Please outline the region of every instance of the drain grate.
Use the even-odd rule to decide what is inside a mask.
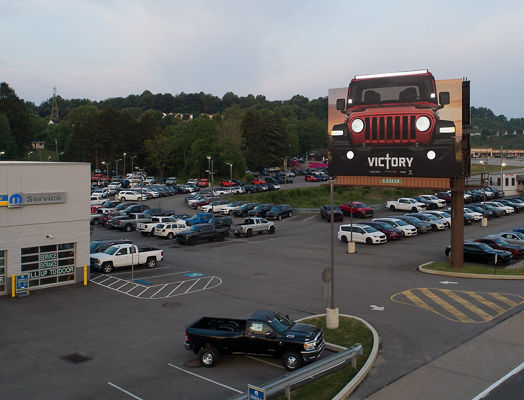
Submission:
[[[81,363],[86,361],[91,360],[91,358],[81,353],[74,353],[60,357],[61,358],[65,360],[69,361],[76,364]]]
[[[167,302],[169,303],[164,303],[161,305],[165,308],[176,308],[181,306],[183,304],[176,302]]]

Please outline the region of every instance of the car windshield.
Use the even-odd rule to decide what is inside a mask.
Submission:
[[[117,246],[111,246],[109,247],[103,252],[107,254],[112,255],[118,250],[119,250],[119,247]]]
[[[515,235],[521,240],[524,240],[524,235],[523,233],[514,231],[514,232],[511,233]]]
[[[374,228],[370,226],[365,226],[367,227],[363,227],[364,231],[368,233],[371,233],[376,232],[378,231]]]
[[[397,221],[393,221],[398,225],[401,226],[405,226],[409,225],[408,223],[402,220],[395,220]]]
[[[349,88],[351,101],[353,105],[368,104],[417,102],[427,102],[436,103],[434,83],[432,76],[419,74],[418,75],[390,77],[356,80],[352,81]]]
[[[507,242],[502,239],[493,239],[494,242],[502,246],[504,246],[508,244]]]
[[[424,216],[431,220],[435,220],[442,219],[444,218],[442,216],[438,216],[438,217],[435,215],[431,214],[427,214]]]
[[[267,318],[267,319],[269,323],[277,332],[282,333],[291,328],[294,324],[295,323],[291,321],[280,313],[276,313],[275,315]]]
[[[355,208],[367,208],[368,206],[366,204],[362,203],[354,205],[357,207]]]
[[[93,252],[101,243],[102,242],[95,241],[90,243],[90,253],[94,253]]]
[[[393,223],[382,221],[378,221],[381,226],[386,228],[391,229],[395,227],[391,224]]]
[[[492,249],[491,247],[486,244],[482,243],[479,243],[477,244],[479,248],[480,248],[484,251],[491,251]]]

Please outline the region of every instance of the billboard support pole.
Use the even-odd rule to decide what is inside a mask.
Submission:
[[[452,199],[451,206],[451,254],[451,264],[454,269],[459,269],[463,268],[464,260],[463,252],[464,253],[464,205],[464,177],[450,178]]]

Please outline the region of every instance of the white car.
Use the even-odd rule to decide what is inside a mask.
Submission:
[[[345,243],[349,242],[351,239],[351,232],[352,234],[352,238],[354,242],[357,242],[369,244],[387,243],[387,238],[385,234],[376,230],[376,229],[370,226],[358,224],[344,224],[339,227],[338,235],[338,239]]]
[[[486,202],[486,204],[488,204],[501,208],[505,210],[506,214],[510,214],[515,212],[515,210],[513,207],[505,205],[502,203],[494,201]]]
[[[237,209],[246,203],[245,201],[238,201],[230,203],[221,206],[220,209],[220,213],[224,215],[230,215],[234,212],[233,211]]]
[[[431,214],[435,216],[440,220],[447,221],[450,227],[451,225],[451,215],[448,213],[444,211],[430,210],[423,212],[426,214]]]
[[[147,196],[145,194],[141,194],[135,191],[129,190],[123,190],[125,191],[121,191],[115,195],[115,200],[126,201],[136,201],[141,199],[142,200],[147,200]]]
[[[209,212],[216,213],[220,212],[222,206],[223,206],[229,203],[226,201],[212,201],[211,203],[204,205],[200,206],[200,209],[204,212]]]
[[[90,199],[90,205],[93,206],[104,204],[106,201],[106,199],[101,197],[95,196],[91,196]]]
[[[445,207],[446,203],[446,201],[442,199],[440,199],[434,195],[420,195],[419,197],[431,202],[431,203],[436,205],[437,208],[441,208]]]
[[[92,192],[91,195],[91,196],[95,196],[99,198],[107,198],[107,197],[109,194],[109,192],[107,188],[103,188],[105,189],[98,189]]]
[[[151,194],[154,197],[152,198],[156,198],[160,197],[160,193],[159,192],[154,190],[150,188],[143,188],[142,190],[147,193]]]
[[[417,228],[414,226],[400,219],[388,217],[384,217],[386,218],[381,218],[373,219],[372,221],[386,222],[399,229],[403,232],[404,237],[408,237],[417,235],[418,233]]]
[[[170,239],[170,240],[175,238],[176,234],[185,230],[189,227],[184,220],[176,220],[176,221],[164,223],[160,223],[155,226],[154,232],[154,236],[166,238]]]
[[[190,185],[196,185],[198,183],[198,179],[188,179],[187,184]]]
[[[477,212],[465,207],[464,209],[464,213],[469,216],[473,218],[476,221],[478,221],[482,219],[482,213]]]
[[[109,191],[115,191],[121,188],[122,185],[121,182],[118,182],[114,181],[109,184],[107,188],[108,188]]]
[[[196,191],[195,187],[194,187],[190,185],[180,185],[179,187],[185,191],[189,191],[187,192],[191,193]]]
[[[214,196],[223,195],[230,193],[231,193],[231,189],[228,187],[218,187],[213,190],[213,194]]]
[[[493,237],[495,237],[500,238],[509,243],[512,244],[524,246],[524,233],[513,231],[505,231],[497,234],[487,236],[488,238]]]

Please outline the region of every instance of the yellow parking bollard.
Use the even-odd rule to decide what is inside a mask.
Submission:
[[[88,285],[87,284],[87,267],[89,266],[85,265],[84,266],[84,286]]]
[[[15,277],[13,274],[12,279],[12,297],[14,298],[16,294],[15,287]]]

